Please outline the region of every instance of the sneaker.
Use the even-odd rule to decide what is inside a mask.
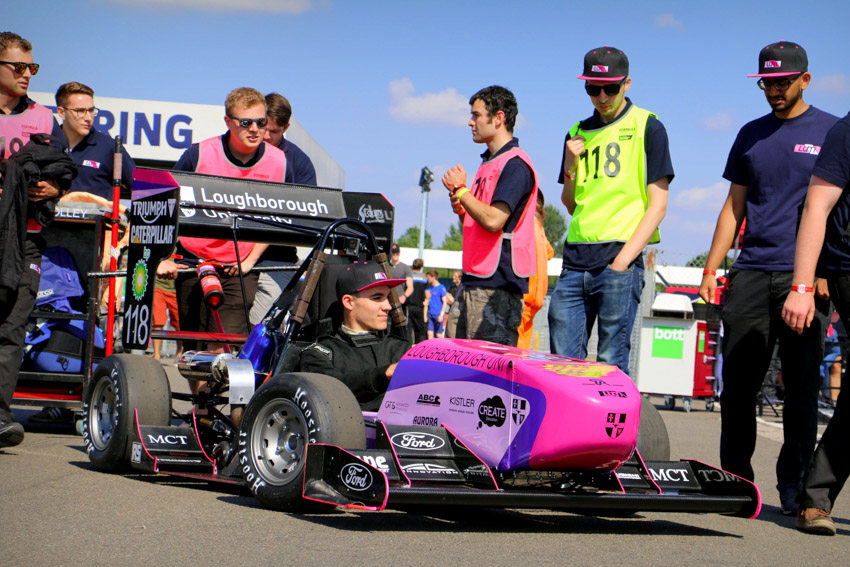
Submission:
[[[795,516],[798,512],[799,506],[797,501],[800,491],[799,483],[791,483],[778,487],[782,512],[785,516]]]
[[[796,523],[796,529],[805,533],[821,535],[829,535],[831,536],[836,534],[836,527],[834,522],[827,511],[821,509],[800,507]]]
[[[21,443],[24,437],[24,429],[21,424],[13,421],[11,422],[0,422],[0,448],[7,447],[12,447]]]
[[[28,421],[32,423],[48,424],[71,423],[74,419],[74,414],[70,409],[54,407],[46,407],[39,412],[29,417]]]

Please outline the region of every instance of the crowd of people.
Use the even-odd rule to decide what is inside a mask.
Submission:
[[[785,393],[783,418],[784,442],[775,468],[782,512],[797,515],[797,528],[810,533],[835,534],[831,508],[850,471],[846,413],[840,393],[833,419],[815,452],[820,369],[832,301],[847,326],[850,306],[850,116],[841,119],[808,104],[803,96],[813,80],[804,48],[781,40],[758,53],[757,85],[763,91],[771,112],[744,125],[731,147],[723,176],[731,185],[718,219],[699,292],[707,303],[717,303],[717,271],[746,219],[742,252],[729,272],[724,318],[720,453],[722,468],[752,482],[756,429],[754,405],[777,340]],[[529,348],[533,321],[548,291],[546,264],[554,252],[543,231],[544,202],[534,164],[514,135],[519,106],[511,90],[493,84],[469,98],[473,142],[486,146],[472,181],[460,164],[448,169],[442,179],[453,211],[460,215],[463,228],[462,267],[448,290],[419,258],[408,268],[393,245],[389,275],[372,261],[358,262],[339,275],[335,289],[343,314],[341,326],[300,352],[300,369],[338,377],[349,386],[364,409],[376,409],[401,356],[417,341],[438,337],[477,339]],[[580,76],[594,111],[566,132],[558,178],[562,202],[571,218],[563,249],[562,271],[551,296],[548,318],[551,353],[586,359],[589,335],[594,326],[599,336],[597,360],[629,372],[630,340],[644,282],[643,250],[658,241],[674,174],[667,131],[656,113],[635,105],[627,95],[632,83],[627,55],[621,50],[606,46],[587,51]],[[39,230],[50,222],[44,206],[71,192],[86,192],[99,199],[112,199],[112,139],[94,129],[95,91],[79,82],[64,83],[55,93],[60,125],[49,110],[26,97],[29,82],[38,71],[29,42],[12,32],[0,34],[0,123],[4,224],[27,226],[16,234],[16,255],[4,248],[0,298],[0,447],[18,445],[25,435],[10,409],[25,327],[38,287],[40,258],[45,246]],[[291,247],[181,236],[174,261],[163,261],[157,269],[159,313],[153,325],[165,325],[165,312],[183,330],[216,332],[219,318],[225,332],[248,334],[243,294],[256,323],[286,284],[286,275],[258,274],[254,266],[295,264],[297,256]],[[239,87],[225,99],[225,133],[189,147],[173,169],[228,177],[316,185],[316,171],[307,155],[284,137],[293,111],[284,96]],[[59,161],[69,162],[77,177],[51,173],[27,188],[15,171],[15,156],[42,140],[37,134],[52,134]],[[198,275],[178,269],[213,260],[225,296],[216,316],[203,300]],[[386,333],[392,288],[396,288],[409,320],[407,338]],[[129,186],[134,164],[125,153],[121,179]],[[47,407],[35,420],[67,418]],[[231,419],[238,428],[243,408],[232,407]]]

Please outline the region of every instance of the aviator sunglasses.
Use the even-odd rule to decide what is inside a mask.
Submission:
[[[624,82],[625,82],[625,77],[623,80],[617,83],[607,84],[603,86],[597,85],[585,84],[585,89],[588,95],[593,96],[598,96],[603,90],[609,96],[613,96],[619,93]]]
[[[259,128],[266,128],[268,121],[268,117],[256,118],[237,118],[233,116],[228,115],[229,119],[236,121],[241,128],[249,129],[252,123],[256,123]]]
[[[36,75],[39,69],[40,65],[34,63],[16,62],[4,61],[0,61],[0,64],[8,64],[13,66],[13,69],[16,74],[23,75],[28,67],[32,75]]]

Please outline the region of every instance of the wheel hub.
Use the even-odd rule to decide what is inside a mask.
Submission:
[[[278,399],[267,404],[260,411],[252,428],[251,442],[253,460],[259,474],[267,483],[279,486],[287,483],[299,476],[303,465],[305,446],[306,423],[300,410],[290,400]]]

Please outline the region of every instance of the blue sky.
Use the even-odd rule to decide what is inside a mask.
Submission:
[[[668,215],[662,225],[661,262],[680,264],[709,248],[714,224],[729,185],[721,177],[730,145],[741,125],[770,111],[762,93],[746,75],[756,72],[757,54],[764,45],[782,39],[801,43],[807,50],[813,79],[806,101],[841,117],[850,109],[850,49],[839,47],[849,31],[850,2],[841,0],[805,3],[782,0],[766,3],[720,0],[712,2],[564,2],[529,0],[523,2],[296,0],[33,0],[4,5],[2,26],[33,41],[35,61],[43,65],[30,89],[50,92],[71,79],[91,85],[100,96],[221,105],[228,91],[241,85],[285,94],[293,104],[295,117],[346,171],[346,189],[383,192],[397,207],[396,234],[419,222],[421,194],[417,185],[421,167],[427,166],[439,176],[457,162],[473,173],[484,148],[472,142],[468,126],[468,97],[482,87],[497,83],[514,90],[521,114],[515,134],[534,162],[548,203],[560,205],[557,177],[566,129],[593,110],[577,76],[586,50],[603,45],[617,46],[629,55],[633,82],[629,97],[638,105],[656,112],[668,130],[676,179],[672,182]],[[454,219],[440,183],[433,184],[428,229],[439,244]]]

